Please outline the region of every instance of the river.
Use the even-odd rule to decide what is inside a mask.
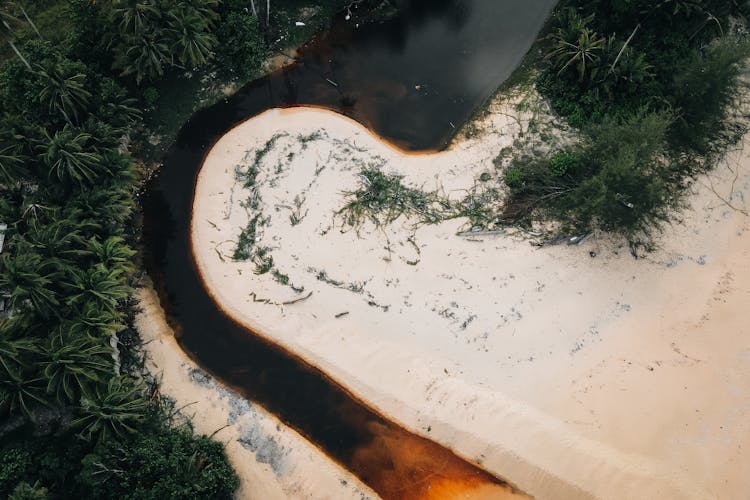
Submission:
[[[267,342],[221,313],[205,290],[194,263],[190,242],[190,223],[195,182],[203,157],[213,143],[233,126],[272,107],[311,105],[329,108],[352,117],[391,142],[409,150],[437,150],[445,147],[452,136],[510,75],[531,46],[556,0],[416,0],[404,3],[398,16],[383,23],[358,25],[339,16],[329,31],[321,34],[299,50],[298,62],[241,88],[234,96],[196,113],[182,129],[143,198],[145,262],[183,349],[206,370],[269,410],[305,436],[385,498],[419,498],[420,477],[434,475],[436,471],[424,469],[423,457],[427,455],[458,483],[470,486],[484,482],[502,482],[438,445],[410,433],[375,412],[299,358]],[[418,472],[415,468],[414,449],[422,455]],[[415,485],[414,491],[402,488],[406,478]]]

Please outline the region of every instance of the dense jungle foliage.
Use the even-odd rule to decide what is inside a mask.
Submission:
[[[285,1],[271,3],[206,0],[27,1],[0,3],[4,44],[0,57],[0,223],[8,224],[0,266],[0,481],[0,498],[230,498],[239,483],[220,445],[204,436],[198,438],[165,398],[159,397],[157,384],[144,368],[133,323],[135,308],[132,292],[139,282],[136,250],[139,244],[137,197],[147,171],[139,158],[153,126],[147,117],[166,112],[172,102],[159,95],[162,88],[192,94],[196,74],[215,74],[242,82],[258,73],[273,44],[303,8],[314,30],[323,25],[344,2]]]
[[[580,132],[581,141],[561,151],[517,155],[505,178],[510,190],[506,218],[515,221],[539,218],[560,221],[564,231],[587,231],[598,229],[620,232],[631,238],[647,238],[650,232],[672,216],[681,203],[681,194],[691,177],[713,165],[729,145],[737,141],[746,129],[739,104],[745,89],[745,60],[750,52],[746,28],[750,4],[728,0],[621,0],[610,2],[594,0],[571,0],[562,2],[549,23],[546,35],[538,42],[544,55],[535,86],[549,101],[554,111]]]
[[[242,82],[261,72],[261,62],[284,43],[292,45],[327,23],[332,13],[352,2],[289,0],[267,3],[232,0],[109,0],[17,1],[0,3],[0,25],[4,41],[0,71],[0,223],[8,224],[0,267],[0,431],[0,496],[14,498],[228,498],[239,485],[220,444],[194,435],[144,370],[132,324],[134,312],[132,288],[139,285],[137,199],[146,171],[141,161],[162,117],[178,108],[192,113],[199,75]],[[748,5],[730,0],[620,0],[613,2],[572,0],[558,7],[542,44],[546,56],[535,85],[559,114],[580,131],[581,140],[563,151],[517,157],[505,177],[511,192],[506,218],[521,221],[538,214],[559,221],[572,230],[611,229],[631,235],[647,231],[670,216],[686,179],[712,165],[720,153],[745,130],[734,105],[742,92],[743,62],[749,51],[744,29]],[[174,106],[180,95],[188,95],[189,106]],[[290,29],[302,18],[308,31]],[[174,117],[173,130],[186,116]]]

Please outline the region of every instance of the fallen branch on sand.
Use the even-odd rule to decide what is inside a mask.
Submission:
[[[457,232],[456,235],[461,237],[474,236],[482,236],[497,235],[501,235],[506,234],[506,230],[488,230],[486,231],[465,231]]]
[[[711,191],[717,198],[729,208],[746,216],[750,216],[747,210],[738,207],[733,205],[730,200],[734,197],[734,187],[737,180],[739,176],[739,169],[735,173],[735,177],[732,183],[728,197],[724,197],[718,193],[714,187],[713,182],[709,176],[709,185],[701,183]]]
[[[291,305],[305,300],[311,297],[313,293],[311,290],[307,295],[290,301],[282,302],[281,305]]]
[[[253,290],[249,295],[255,303],[263,303],[263,304],[279,306],[292,305],[308,299],[312,296],[313,292],[311,291],[306,295],[298,298],[283,302],[272,301],[271,299],[265,298],[258,298],[257,294]]]
[[[249,296],[252,297],[254,303],[261,303],[273,305],[279,305],[278,303],[266,298],[258,298],[256,292],[252,291],[254,292],[250,292]]]

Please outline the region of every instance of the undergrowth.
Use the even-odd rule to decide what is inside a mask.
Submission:
[[[335,214],[342,216],[346,224],[356,228],[361,227],[366,221],[370,221],[376,226],[382,226],[390,224],[402,216],[411,217],[416,217],[419,224],[436,224],[445,218],[446,210],[450,209],[450,203],[439,195],[437,191],[428,192],[405,186],[402,182],[403,176],[395,174],[387,174],[376,168],[366,167],[359,172],[360,186],[357,190],[345,192],[344,196],[350,200]]]
[[[742,108],[747,88],[745,62],[750,53],[746,27],[747,6],[723,0],[700,2],[594,1],[570,0],[559,5],[547,31],[536,47],[546,56],[537,62],[536,89],[547,99],[553,111],[577,130],[580,141],[543,152],[523,147],[514,151],[509,164],[505,158],[497,160],[507,166],[504,179],[509,192],[501,219],[508,224],[528,224],[537,219],[558,223],[561,231],[590,231],[598,229],[620,233],[631,239],[649,239],[682,205],[682,196],[690,178],[711,168],[748,129]]]

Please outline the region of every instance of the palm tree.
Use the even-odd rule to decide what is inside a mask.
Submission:
[[[94,388],[92,395],[82,397],[79,410],[83,415],[70,423],[74,427],[81,428],[80,435],[85,439],[103,442],[112,437],[122,438],[129,433],[135,432],[135,426],[144,419],[149,403],[143,398],[141,389],[133,382],[124,381],[119,377],[113,377],[105,387],[99,386]]]
[[[104,382],[112,375],[113,365],[111,357],[111,348],[92,338],[64,333],[63,328],[58,328],[56,332],[50,336],[42,351],[42,360],[39,365],[43,376],[47,383],[47,392],[53,395],[59,403],[78,402],[81,396],[91,397],[93,387]]]
[[[203,64],[211,54],[211,50],[218,40],[208,31],[208,21],[194,9],[187,7],[178,7],[170,13],[168,30],[173,39],[172,50],[182,64],[189,64],[193,67]]]
[[[118,28],[120,32],[123,36],[137,36],[143,33],[147,26],[152,24],[161,17],[161,11],[155,4],[148,0],[117,0],[114,5],[113,14],[116,19],[119,19]]]
[[[20,152],[20,148],[16,144],[0,147],[0,184],[13,185],[22,180],[29,173],[25,166],[26,157]]]
[[[26,416],[31,417],[35,406],[48,406],[49,404],[45,392],[42,378],[31,374],[24,373],[18,374],[13,373],[6,376],[0,377],[0,413],[12,414],[19,410],[23,412]]]
[[[86,226],[88,231],[106,238],[113,235],[123,235],[123,224],[131,216],[133,209],[133,200],[130,192],[125,186],[113,185],[93,190],[81,190],[72,197],[64,209],[66,217],[80,225]],[[100,214],[106,216],[95,218],[93,214]]]
[[[20,326],[17,321],[7,320],[0,323],[0,378],[5,378],[13,374],[19,374],[31,365],[29,357],[40,350],[33,340],[28,338],[16,338]]]
[[[36,359],[41,349],[35,340],[17,336],[21,326],[17,321],[11,319],[0,323],[0,413],[13,413],[19,409],[27,415],[31,415],[33,407],[39,404],[47,404],[41,379],[33,371]]]
[[[38,65],[35,73],[39,78],[43,87],[38,97],[40,101],[47,103],[50,113],[59,110],[68,122],[72,122],[71,117],[78,121],[78,112],[83,110],[87,107],[91,94],[85,88],[86,75],[79,73],[67,76],[59,64],[53,63],[47,68]]]
[[[114,7],[112,11],[112,18],[117,24],[117,32],[111,34],[110,46],[114,46],[114,51],[116,55],[114,67],[121,70],[121,76],[134,75],[137,83],[163,76],[165,65],[171,64],[171,59],[168,44],[163,41],[165,24],[163,20],[166,15],[166,11],[159,3],[152,0],[115,0]]]
[[[102,242],[97,238],[92,238],[86,242],[86,247],[84,253],[93,257],[97,263],[104,265],[107,269],[115,269],[121,272],[127,272],[132,269],[131,258],[136,254],[124,242],[123,238],[115,236],[108,238]]]
[[[134,185],[137,178],[137,173],[133,161],[127,156],[115,150],[109,149],[105,149],[101,152],[102,158],[102,165],[107,169],[113,180],[113,185],[118,186],[123,186]]]
[[[41,255],[48,262],[56,262],[76,256],[80,252],[76,248],[80,240],[79,231],[73,228],[70,221],[63,219],[46,220],[42,222],[35,218],[28,222],[27,229],[23,234],[20,246],[25,250],[31,250]]]
[[[140,84],[144,79],[148,80],[163,76],[165,64],[170,63],[170,55],[168,47],[156,33],[150,32],[139,36],[127,37],[115,65],[121,69],[121,76],[135,75],[136,83]]]
[[[85,125],[87,130],[96,138],[98,143],[107,145],[115,149],[119,147],[122,137],[128,130],[130,125],[138,119],[141,115],[141,111],[134,107],[136,100],[131,98],[122,98],[117,100],[113,100],[102,104],[100,111],[96,119],[89,118]]]
[[[36,197],[27,196],[29,197],[24,197],[21,206],[21,218],[30,220],[38,218],[41,214],[50,208],[38,202],[41,201]]]
[[[53,177],[67,185],[75,182],[80,185],[86,183],[91,184],[96,178],[101,159],[99,155],[90,150],[89,141],[92,139],[90,135],[74,129],[70,124],[66,124],[63,129],[58,131],[52,137],[45,129],[44,133],[45,139],[37,147],[43,164],[47,165],[49,178]]]
[[[118,312],[113,312],[101,309],[95,302],[87,302],[73,314],[66,325],[72,335],[86,336],[94,338],[102,338],[110,336],[116,333],[126,327],[122,323],[122,315]]]
[[[43,261],[38,254],[27,252],[12,257],[6,254],[2,258],[2,272],[0,272],[0,288],[10,293],[9,304],[10,309],[29,307],[44,317],[49,317],[57,314],[57,307],[59,303],[51,287],[55,280],[55,274],[49,271],[50,264]]]
[[[129,295],[129,289],[121,281],[121,271],[117,269],[108,269],[103,265],[99,264],[87,270],[70,269],[68,278],[62,285],[68,290],[66,304],[83,310],[89,302],[95,303],[98,307],[111,313],[116,313],[118,302]]]
[[[546,60],[553,61],[559,75],[566,71],[570,67],[575,67],[578,73],[579,81],[583,81],[588,72],[592,79],[595,75],[595,63],[600,59],[598,54],[602,49],[606,40],[595,32],[584,26],[579,32],[576,40],[572,43],[566,39],[564,34],[558,32],[551,35],[553,43],[552,48],[545,57]]]

